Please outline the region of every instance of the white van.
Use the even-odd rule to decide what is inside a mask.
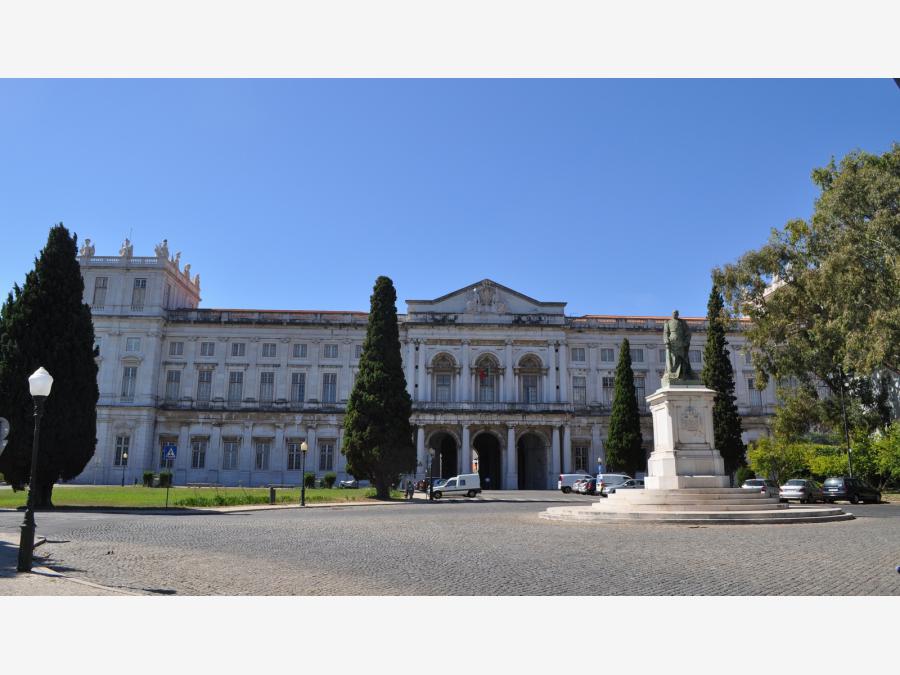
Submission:
[[[433,492],[433,498],[438,499],[445,495],[451,495],[462,494],[468,497],[474,497],[482,491],[480,485],[480,477],[478,473],[472,474],[462,474],[448,479],[439,488],[435,488]]]

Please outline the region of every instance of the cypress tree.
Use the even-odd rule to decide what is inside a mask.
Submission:
[[[614,381],[614,392],[607,445],[606,463],[610,471],[627,471],[632,474],[644,468],[645,458],[642,446],[643,441],[640,425],[640,415],[635,392],[629,340],[624,339],[622,343]]]
[[[410,424],[412,404],[407,390],[402,364],[396,308],[396,292],[390,278],[381,276],[376,280],[372,296],[366,336],[359,364],[359,373],[348,402],[344,423],[345,434],[342,452],[347,457],[347,469],[355,478],[368,478],[375,486],[378,499],[389,499],[391,485],[401,473],[414,470],[416,459]]]
[[[742,424],[735,401],[734,391],[735,387],[733,371],[726,345],[726,318],[723,311],[723,297],[714,282],[708,301],[708,329],[701,378],[705,386],[716,391],[713,410],[713,421],[715,445],[723,457],[726,473],[730,475],[740,467],[746,465],[744,445],[741,438]]]
[[[53,485],[58,480],[70,480],[79,475],[93,455],[96,444],[96,407],[99,396],[94,345],[94,333],[90,309],[83,301],[84,286],[77,258],[77,240],[61,223],[51,228],[47,243],[21,288],[16,284],[0,311],[0,408],[11,423],[8,446],[0,459],[0,470],[14,489],[21,489],[30,482],[37,507],[50,507]],[[46,400],[41,426],[37,477],[29,476],[34,423],[32,402],[27,377],[42,365],[54,378],[50,396]]]

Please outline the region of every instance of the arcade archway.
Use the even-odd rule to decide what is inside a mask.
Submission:
[[[527,432],[519,440],[517,445],[518,489],[537,490],[548,489],[548,455],[546,442],[537,433]]]
[[[432,471],[432,475],[436,478],[449,478],[457,475],[458,459],[458,449],[456,441],[452,434],[444,431],[440,431],[433,434],[429,440],[429,446],[435,450]]]
[[[499,439],[490,432],[481,432],[473,440],[473,463],[477,461],[477,471],[480,477],[480,482],[482,489],[502,489],[501,447]]]

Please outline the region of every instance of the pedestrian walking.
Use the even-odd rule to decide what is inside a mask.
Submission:
[[[414,486],[411,480],[407,480],[406,485],[406,499],[412,500],[414,495]]]

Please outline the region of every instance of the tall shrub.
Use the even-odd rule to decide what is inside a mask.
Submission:
[[[640,414],[635,392],[629,340],[623,339],[615,375],[614,392],[607,445],[606,463],[610,471],[627,471],[632,474],[645,468],[646,461],[642,445],[643,441],[640,425]]]

